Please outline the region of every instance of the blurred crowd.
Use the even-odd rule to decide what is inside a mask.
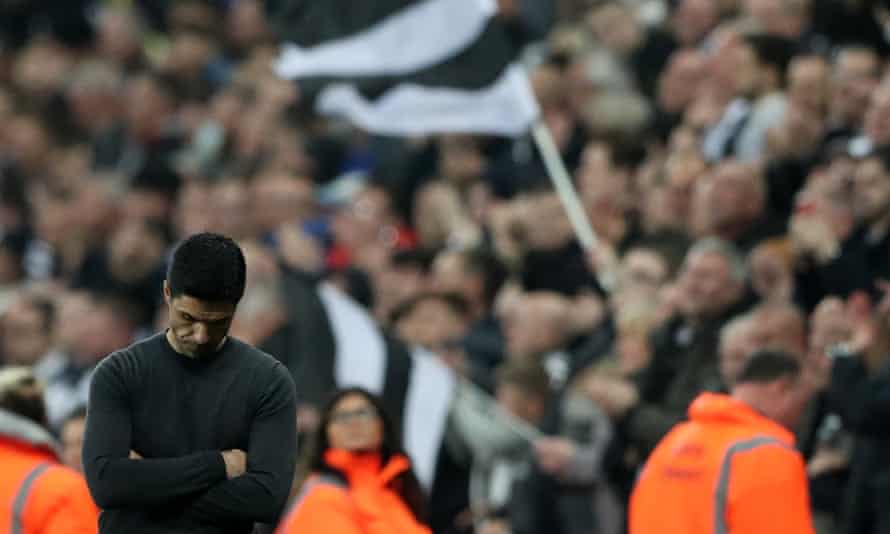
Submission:
[[[813,508],[820,532],[890,533],[890,463],[887,420],[890,390],[890,94],[890,10],[883,3],[811,0],[498,0],[518,49],[525,46],[533,88],[600,243],[592,252],[581,249],[530,137],[508,139],[468,135],[384,139],[312,113],[311,94],[274,76],[275,24],[258,0],[12,1],[0,5],[0,364],[32,366],[45,385],[48,423],[66,445],[65,460],[77,468],[90,369],[105,355],[165,326],[161,289],[169,249],[179,238],[206,229],[230,235],[242,244],[248,259],[248,289],[231,332],[291,363],[301,345],[290,342],[302,311],[287,299],[288,278],[306,276],[331,280],[367,308],[381,325],[410,345],[424,347],[495,397],[500,407],[544,435],[522,450],[480,458],[446,437],[444,462],[430,508],[436,532],[621,533],[626,500],[640,464],[701,391],[726,391],[753,350],[770,348],[795,353],[805,366],[814,396],[796,436],[808,463]],[[309,433],[317,422],[317,406],[301,406],[300,428]]]

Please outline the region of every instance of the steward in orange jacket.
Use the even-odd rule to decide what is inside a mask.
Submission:
[[[413,512],[391,485],[395,478],[410,469],[410,461],[403,455],[392,456],[386,465],[381,465],[380,455],[375,453],[356,453],[331,448],[324,455],[325,462],[345,475],[345,482],[326,475],[313,475],[306,482],[294,505],[276,532],[282,534],[431,534],[430,530],[417,520]]]
[[[800,366],[793,356],[775,352],[760,352],[752,356],[730,396],[707,393],[700,395],[691,406],[689,412],[690,421],[676,426],[654,450],[641,473],[631,498],[629,516],[629,534],[809,534],[813,532],[805,466],[802,457],[794,448],[794,437],[788,429],[799,419],[811,389],[802,375]]]
[[[31,534],[96,534],[98,527],[98,510],[91,498],[84,478],[77,472],[60,464],[57,445],[50,434],[31,417],[43,420],[43,399],[36,382],[30,372],[21,368],[8,368],[0,372],[0,533]],[[28,414],[16,413],[15,408]]]

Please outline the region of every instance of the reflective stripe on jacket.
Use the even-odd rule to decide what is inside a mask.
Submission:
[[[630,534],[812,534],[813,530],[810,512],[807,477],[802,456],[793,448],[794,438],[790,432],[729,396],[706,393],[696,399],[689,411],[690,421],[676,426],[654,450],[640,476],[631,498],[629,517]]]
[[[91,498],[83,477],[76,472],[59,464],[58,459],[48,441],[49,435],[36,424],[0,409],[0,490],[0,533],[23,534],[95,534],[98,529],[98,511]]]

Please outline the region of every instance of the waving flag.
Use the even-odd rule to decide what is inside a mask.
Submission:
[[[344,117],[367,131],[391,135],[414,135],[432,133],[485,133],[513,136],[525,133],[538,115],[538,108],[525,73],[515,60],[518,51],[498,18],[496,0],[376,0],[372,2],[357,2],[353,0],[276,0],[268,3],[269,15],[285,42],[276,66],[278,75],[299,82],[305,93],[312,95],[316,110],[322,114]]]

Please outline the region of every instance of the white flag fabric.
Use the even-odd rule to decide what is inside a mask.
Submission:
[[[518,50],[497,13],[496,0],[375,0],[369,3],[350,0],[327,0],[323,2],[304,0],[281,0],[273,3],[268,17],[287,41],[275,65],[278,76],[296,81],[320,114],[345,118],[366,131],[387,135],[418,135],[444,133],[482,133],[514,137],[524,134],[540,115],[526,72],[516,61]]]
[[[326,313],[335,348],[333,356],[335,387],[341,388],[359,386],[390,401],[390,406],[395,405],[392,416],[401,422],[403,447],[411,458],[415,472],[422,486],[429,492],[433,486],[440,449],[456,388],[456,377],[434,354],[420,350],[409,351],[407,358],[399,358],[398,350],[406,350],[403,344],[387,339],[368,312],[334,285],[323,283],[317,287],[318,296]]]
[[[334,76],[391,75],[408,74],[434,65],[458,53],[480,36],[491,17],[497,13],[496,0],[425,0],[396,11],[389,16],[365,29],[350,35],[332,35],[330,39],[311,46],[288,43],[284,46],[275,67],[279,76],[290,79],[320,76]]]

